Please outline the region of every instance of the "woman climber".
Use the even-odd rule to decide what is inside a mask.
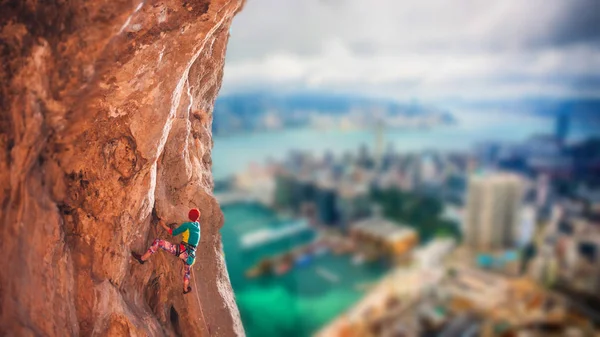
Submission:
[[[188,217],[191,222],[185,222],[175,229],[170,228],[159,218],[159,224],[167,231],[174,236],[181,234],[183,235],[182,240],[180,244],[173,244],[165,240],[156,238],[143,256],[132,251],[132,256],[142,265],[160,248],[183,260],[184,264],[184,289],[183,293],[186,294],[191,291],[191,286],[189,285],[190,279],[191,268],[195,261],[195,255],[197,246],[200,239],[200,225],[198,221],[201,212],[197,209],[191,209],[188,214]]]

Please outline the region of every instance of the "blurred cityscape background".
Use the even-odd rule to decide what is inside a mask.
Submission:
[[[213,120],[215,194],[225,214],[225,225],[221,231],[229,274],[248,337],[291,336],[600,336],[600,1],[504,1],[495,3],[470,1],[372,2],[353,0],[250,0],[232,27],[222,92],[216,103]]]

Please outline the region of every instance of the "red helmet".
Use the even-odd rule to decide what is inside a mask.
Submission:
[[[195,209],[191,209],[188,214],[188,218],[192,221],[194,221],[194,222],[198,220],[200,216],[200,212],[199,210],[194,208]]]

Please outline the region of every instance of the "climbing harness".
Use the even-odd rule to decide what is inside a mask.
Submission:
[[[177,257],[178,257],[186,251],[188,255],[187,258],[184,262],[191,266],[192,265],[194,264],[196,255],[196,246],[190,244],[183,241],[181,241],[181,243],[177,245],[176,246],[176,251],[175,253]]]
[[[185,249],[188,253],[188,257],[186,261],[189,265],[193,265],[195,261],[196,255],[196,249],[197,247],[191,244],[182,241],[181,244]]]

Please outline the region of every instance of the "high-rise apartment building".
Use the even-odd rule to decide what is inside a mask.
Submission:
[[[473,175],[469,181],[465,222],[465,241],[471,247],[477,250],[485,251],[499,249],[513,245],[518,233],[518,226],[521,214],[520,209],[524,188],[524,183],[518,175],[503,173],[484,173]]]

